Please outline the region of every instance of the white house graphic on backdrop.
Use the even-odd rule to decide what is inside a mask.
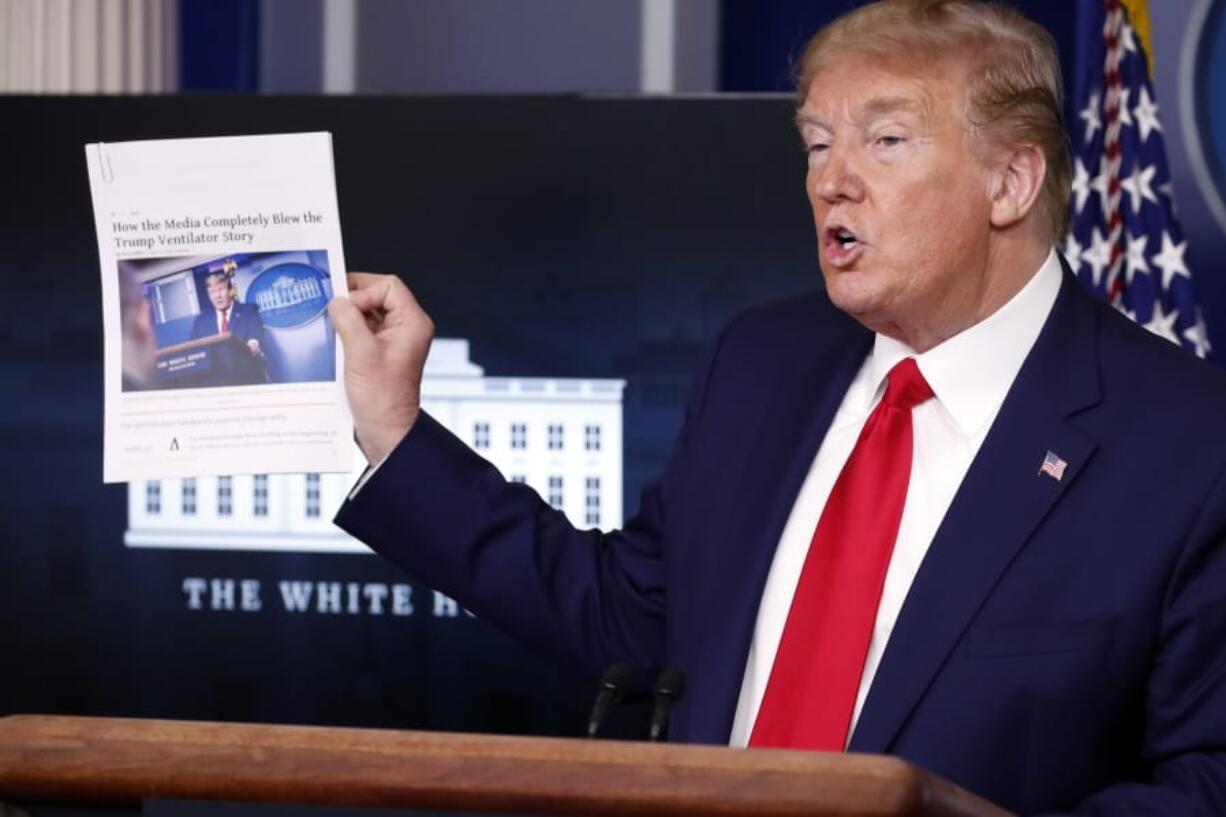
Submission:
[[[527,483],[580,528],[613,528],[622,523],[622,409],[623,379],[485,378],[483,369],[470,361],[468,340],[435,339],[423,376],[423,407],[437,420],[497,467],[509,480]],[[124,542],[133,547],[330,552],[369,552],[366,547],[337,529],[330,521],[365,466],[360,452],[354,460],[363,464],[352,474],[241,475],[135,482],[129,484],[129,526]]]
[[[270,287],[259,292],[256,296],[255,300],[261,311],[266,313],[277,309],[295,305],[321,298],[327,297],[318,281],[314,280],[297,280],[290,276],[280,276]]]

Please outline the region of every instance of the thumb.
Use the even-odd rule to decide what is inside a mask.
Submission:
[[[332,297],[327,306],[330,318],[345,347],[352,349],[368,344],[373,338],[362,312],[347,297]]]

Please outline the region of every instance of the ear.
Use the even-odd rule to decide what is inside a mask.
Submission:
[[[1004,156],[1002,162],[995,170],[991,192],[991,225],[999,229],[1008,228],[1024,220],[1035,207],[1043,187],[1046,174],[1046,161],[1042,150],[1036,145],[1024,145],[1014,148]]]
[[[143,296],[134,316],[133,327],[135,336],[143,343],[152,343],[155,337],[155,333],[151,301]]]

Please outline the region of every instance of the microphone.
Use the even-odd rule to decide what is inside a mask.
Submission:
[[[619,662],[612,665],[606,670],[601,679],[600,688],[594,702],[589,718],[587,729],[587,735],[590,739],[595,737],[611,706],[621,701],[626,690],[633,681],[633,672],[627,664]]]
[[[657,679],[654,687],[655,703],[650,725],[649,740],[654,742],[659,741],[665,729],[671,709],[681,698],[685,689],[685,674],[679,669],[670,667],[661,672]]]

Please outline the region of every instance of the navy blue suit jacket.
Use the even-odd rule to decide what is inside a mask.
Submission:
[[[253,303],[243,303],[236,300],[232,304],[229,321],[233,343],[214,349],[215,376],[218,382],[212,385],[234,385],[267,383],[266,363],[263,357],[252,355],[246,346],[248,340],[258,340],[262,351],[265,346],[264,326],[257,305]],[[208,308],[197,315],[192,326],[190,339],[200,339],[220,334],[218,330],[217,310],[210,304]]]
[[[252,339],[259,340],[263,346],[264,334],[264,327],[259,315],[259,307],[255,304],[242,303],[236,300],[232,304],[229,322],[231,335],[242,342]],[[191,333],[191,339],[199,339],[218,334],[217,310],[210,305],[196,316]]]
[[[897,754],[1022,814],[1221,815],[1226,807],[1226,376],[1097,302],[1067,273],[1055,305],[932,543],[906,599],[849,745],[852,751]],[[814,294],[757,310],[740,317],[722,335],[696,387],[669,464],[624,529],[609,534],[576,530],[528,488],[511,484],[426,414],[337,518],[339,524],[423,582],[456,597],[477,614],[523,638],[577,658],[595,674],[615,661],[628,661],[649,677],[666,663],[686,671],[689,688],[672,721],[673,739],[723,744],[729,736],[760,597],[782,528],[837,406],[872,345],[872,334]],[[1038,472],[1048,450],[1069,463],[1060,481]]]

